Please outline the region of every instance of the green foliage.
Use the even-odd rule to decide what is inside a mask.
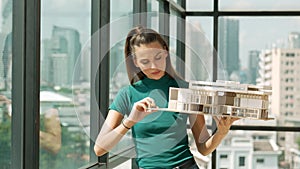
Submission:
[[[9,169],[11,164],[11,121],[9,117],[5,114],[3,118],[3,121],[0,122],[0,169]]]

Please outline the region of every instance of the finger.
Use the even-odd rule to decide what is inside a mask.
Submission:
[[[216,123],[220,123],[218,122],[220,121],[217,116],[213,116],[213,120],[214,119]]]
[[[215,121],[217,126],[223,125],[222,122],[222,117],[220,118],[216,116],[213,116],[213,117]]]
[[[241,118],[231,118],[230,124],[231,122],[231,124],[236,121],[240,119]]]
[[[148,108],[151,108],[151,103],[152,105],[151,101],[147,100],[148,99],[144,99],[139,102],[144,105]]]
[[[144,102],[147,108],[151,108],[152,102],[148,100],[144,100],[146,101]]]
[[[148,105],[144,103],[145,104],[140,105],[142,106],[144,111],[148,111],[146,110],[150,107]]]
[[[231,117],[227,117],[225,122],[226,124],[227,125],[231,125]]]
[[[151,97],[147,97],[145,98],[140,101],[148,106],[146,107],[151,107],[152,101],[150,98]]]
[[[149,107],[156,107],[156,105],[154,99],[153,99],[149,97],[147,97],[147,101],[150,103]]]
[[[147,111],[147,105],[146,107],[145,103],[138,103],[136,107],[137,110],[143,112]]]
[[[223,117],[222,116],[219,122],[219,126],[224,126],[225,124],[225,122],[226,118],[225,120],[226,116],[225,118]]]
[[[225,121],[226,121],[231,117],[222,116],[222,120]]]

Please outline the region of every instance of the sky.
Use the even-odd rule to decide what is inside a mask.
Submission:
[[[254,18],[244,17],[240,18],[240,30],[239,34],[240,48],[240,58],[242,67],[247,67],[248,61],[248,54],[249,50],[260,50],[271,47],[274,43],[280,46],[286,44],[289,32],[296,31],[300,31],[300,17],[258,17]],[[91,6],[90,1],[84,0],[78,0],[66,1],[56,0],[55,3],[52,1],[42,0],[42,39],[49,38],[51,37],[51,32],[53,25],[73,28],[79,31],[82,44],[86,43],[89,38],[91,26],[90,25]],[[269,10],[275,9],[284,10],[300,10],[300,0],[262,0],[221,0],[219,6],[221,10],[235,10],[233,9],[250,10],[256,9]],[[187,10],[193,11],[194,10],[212,10],[212,0],[198,1],[200,0],[187,0]],[[187,19],[191,24],[195,24],[193,20],[199,20],[201,27],[206,34],[208,39],[212,40],[212,19],[206,17],[203,19]],[[124,13],[128,12],[132,9],[127,6],[132,4],[132,0],[113,0],[111,4],[113,10],[124,11]],[[112,21],[117,22],[118,18],[114,16]],[[154,0],[150,2],[155,2]]]

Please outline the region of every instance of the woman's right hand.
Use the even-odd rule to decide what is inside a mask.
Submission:
[[[127,119],[128,120],[129,120],[136,123],[137,122],[141,121],[144,117],[158,110],[152,110],[148,108],[157,108],[157,107],[154,100],[152,98],[148,97],[145,98],[135,103],[134,104],[132,109]]]

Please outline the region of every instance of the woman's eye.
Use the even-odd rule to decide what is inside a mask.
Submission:
[[[160,60],[162,57],[162,55],[159,55],[155,57],[156,60]]]
[[[147,60],[142,60],[141,63],[144,64],[148,64],[150,62]]]

